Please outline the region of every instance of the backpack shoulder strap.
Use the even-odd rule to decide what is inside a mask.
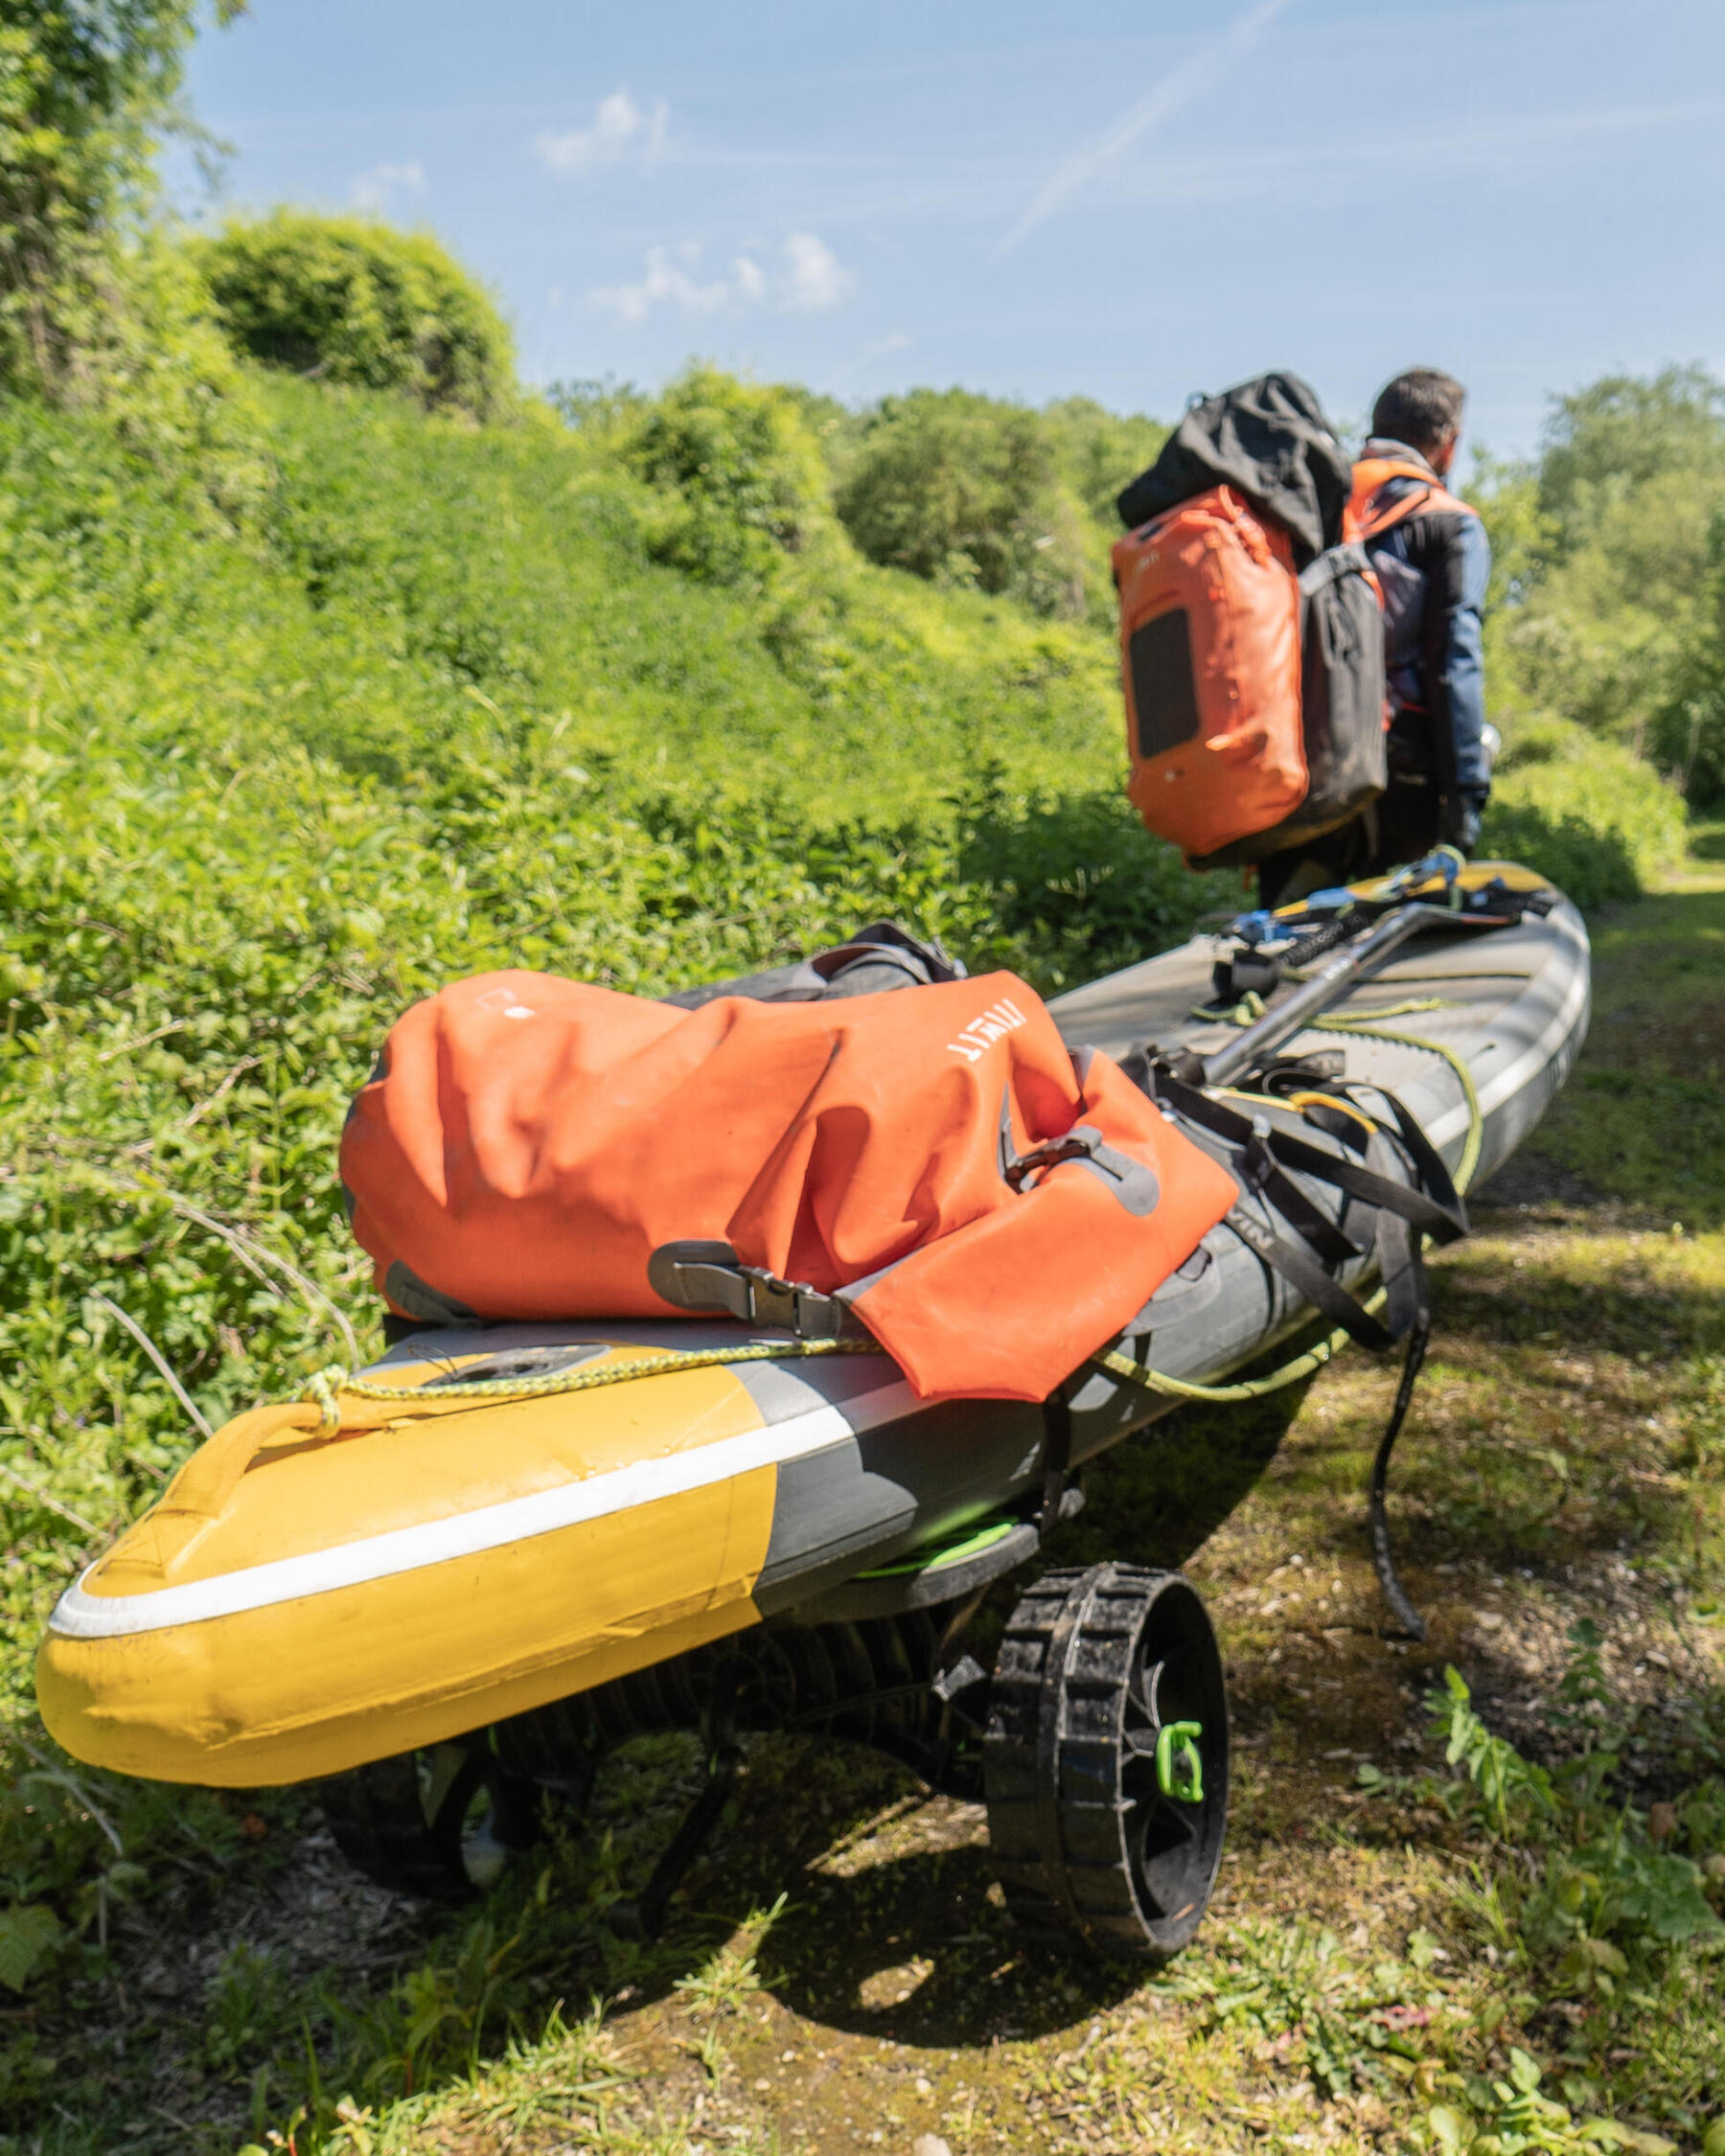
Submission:
[[[1362,540],[1374,539],[1412,516],[1424,514],[1478,514],[1418,465],[1394,458],[1364,459],[1354,467],[1353,490],[1349,507],[1355,536]],[[1406,478],[1419,483],[1389,503],[1380,499],[1390,481]]]

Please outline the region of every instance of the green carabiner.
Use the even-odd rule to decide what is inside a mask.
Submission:
[[[1203,1735],[1202,1725],[1199,1721],[1181,1721],[1162,1726],[1158,1734],[1155,1757],[1158,1785],[1162,1796],[1188,1803],[1198,1803],[1204,1800],[1202,1759],[1195,1741]]]

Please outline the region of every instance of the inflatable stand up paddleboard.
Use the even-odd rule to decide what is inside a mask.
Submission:
[[[1501,1166],[1537,1122],[1578,1054],[1589,1014],[1588,937],[1574,906],[1524,869],[1434,860],[1414,872],[1239,922],[1051,1002],[1065,1043],[1104,1051],[1239,1184],[1241,1196],[1120,1335],[1103,1342],[1047,1401],[920,1400],[882,1348],[796,1283],[739,1273],[718,1283],[731,1315],[411,1329],[365,1370],[322,1373],[300,1399],[241,1414],[194,1455],[157,1503],[63,1594],[39,1653],[38,1696],[49,1730],[76,1757],[130,1776],[227,1787],[318,1780],[336,1838],[375,1877],[422,1893],[470,1892],[555,1810],[578,1811],[604,1751],[643,1729],[695,1727],[705,1735],[710,1780],[635,1911],[651,1929],[724,1800],[747,1731],[774,1727],[880,1745],[939,1787],[983,1799],[1010,1906],[1033,1935],[1155,1960],[1178,1950],[1201,1920],[1220,1854],[1228,1794],[1228,1717],[1219,1653],[1201,1601],[1184,1579],[1124,1563],[1045,1572],[1023,1592],[983,1667],[965,1631],[989,1587],[1036,1556],[1051,1525],[1079,1504],[1084,1465],[1130,1435],[1148,1447],[1181,1442],[1160,1427],[1184,1399],[1241,1397],[1317,1367],[1345,1338],[1410,1341],[1410,1385],[1426,1321],[1419,1250],[1464,1228],[1461,1193]],[[1382,1536],[1381,1472],[1373,1525],[1392,1609],[1413,1625]]]

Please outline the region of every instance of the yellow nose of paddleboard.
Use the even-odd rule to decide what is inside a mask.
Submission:
[[[767,1555],[777,1475],[762,1416],[747,1388],[724,1367],[694,1367],[561,1397],[470,1401],[430,1390],[410,1403],[341,1399],[338,1428],[312,1403],[260,1409],[226,1425],[186,1466],[159,1502],[61,1598],[37,1660],[37,1697],[47,1727],[75,1757],[128,1775],[233,1787],[299,1781],[435,1741],[609,1680],[755,1621],[750,1593]],[[402,1384],[425,1384],[449,1365],[391,1368]],[[595,1366],[634,1358],[638,1349],[608,1347]]]

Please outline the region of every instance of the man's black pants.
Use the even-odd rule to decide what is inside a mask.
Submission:
[[[1314,890],[1365,880],[1423,858],[1437,847],[1441,837],[1441,804],[1436,778],[1426,772],[1392,770],[1386,791],[1359,816],[1329,834],[1267,858],[1258,867],[1258,903],[1266,907],[1294,903]]]

